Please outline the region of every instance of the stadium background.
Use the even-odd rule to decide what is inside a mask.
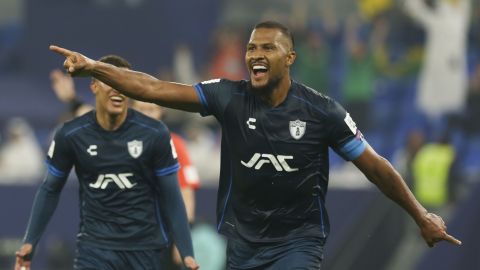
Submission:
[[[293,77],[335,98],[358,114],[358,123],[370,144],[396,166],[413,185],[411,168],[403,165],[409,157],[411,135],[421,133],[424,144],[436,141],[448,130],[449,144],[455,149],[457,158],[451,169],[453,197],[431,208],[445,215],[450,233],[463,240],[463,246],[457,247],[444,243],[433,249],[428,249],[421,241],[415,226],[405,213],[383,196],[351,166],[332,153],[330,187],[327,203],[330,213],[332,232],[326,248],[325,269],[480,269],[479,249],[480,205],[476,198],[480,192],[480,138],[478,116],[479,89],[472,85],[465,106],[458,113],[429,118],[416,104],[417,84],[425,49],[426,34],[405,12],[400,1],[386,0],[295,0],[244,1],[224,0],[191,0],[169,1],[141,0],[1,0],[0,8],[0,150],[10,145],[8,130],[19,117],[32,127],[35,141],[45,153],[51,134],[68,108],[57,100],[51,89],[49,77],[51,70],[61,67],[62,59],[47,50],[50,43],[79,51],[93,58],[113,53],[126,57],[136,69],[167,79],[189,83],[216,77],[245,78],[243,52],[250,28],[260,20],[275,19],[290,25],[296,39],[299,58],[293,70]],[[202,186],[197,193],[197,223],[210,226],[199,239],[209,236],[215,220],[214,211],[218,170],[219,128],[213,121],[189,114],[168,110],[166,121],[170,127],[185,137],[193,159],[200,172]],[[0,269],[12,269],[14,252],[20,244],[35,191],[41,180],[42,170],[27,178],[21,174],[35,169],[25,167],[31,155],[16,157],[17,163],[7,163],[20,175],[0,173]],[[59,206],[41,242],[34,269],[70,269],[78,218],[78,210],[75,178],[71,177],[63,192]],[[467,37],[467,75],[473,82],[480,64],[480,9],[478,0],[472,0],[471,17]],[[223,258],[221,238],[199,240],[197,253],[203,269],[210,270],[209,265]],[[361,45],[360,67],[363,73],[350,73],[355,65],[349,45],[351,38]],[[75,79],[79,95],[86,102],[92,102],[87,79]],[[369,86],[357,96],[348,91],[349,82],[356,86]],[[7,159],[0,153],[0,166]]]

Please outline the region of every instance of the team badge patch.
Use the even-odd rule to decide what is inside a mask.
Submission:
[[[295,139],[298,140],[303,137],[304,134],[306,129],[306,122],[301,121],[297,119],[297,120],[289,122],[289,128],[291,136]]]
[[[138,158],[141,154],[143,149],[143,143],[142,141],[134,140],[127,143],[128,149],[129,154],[134,158]]]

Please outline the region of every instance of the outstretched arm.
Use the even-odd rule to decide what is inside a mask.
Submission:
[[[460,241],[447,233],[445,224],[441,217],[427,211],[416,199],[400,175],[387,160],[379,155],[368,145],[366,150],[356,159],[353,162],[365,175],[369,180],[373,183],[387,196],[406,210],[415,221],[420,228],[422,236],[428,245],[432,248],[438,242],[444,240],[457,245],[461,245]]]
[[[51,45],[50,50],[62,55],[67,59],[64,62],[64,66],[69,74],[73,76],[91,76],[105,83],[125,95],[138,100],[152,102],[162,106],[193,112],[198,112],[202,109],[194,87],[189,85],[163,81],[159,80],[154,77],[144,73],[139,72],[116,67],[112,65],[93,60],[79,53],[75,52],[56,46]]]
[[[65,183],[67,176],[59,177],[48,172],[46,178],[39,188],[35,197],[29,222],[25,236],[24,243],[16,253],[16,260],[15,269],[19,270],[23,267],[28,270],[30,267],[30,263],[36,246],[58,204],[60,193]]]

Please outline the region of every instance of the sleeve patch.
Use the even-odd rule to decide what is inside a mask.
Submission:
[[[357,128],[356,124],[351,117],[349,113],[347,113],[344,119],[344,121],[352,132],[353,134],[357,134]]]
[[[55,147],[55,142],[53,139],[47,153],[48,157],[53,158],[54,151]]]
[[[176,159],[177,159],[178,155],[176,149],[174,145],[173,140],[170,140],[170,144],[173,158]]]

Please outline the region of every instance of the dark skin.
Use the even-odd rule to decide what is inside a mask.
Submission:
[[[117,68],[113,66],[92,60],[76,52],[55,46],[50,46],[50,50],[65,56],[64,68],[73,76],[91,76],[110,85],[121,93],[132,98],[156,103],[162,106],[193,112],[200,111],[201,105],[193,86],[169,82],[161,81],[147,74]],[[295,61],[295,53],[290,39],[277,28],[259,28],[252,31],[247,47],[245,58],[250,77],[252,87],[265,103],[273,107],[280,105],[286,98],[291,84],[290,67]],[[417,224],[427,245],[433,247],[437,242],[446,241],[459,246],[462,242],[448,234],[443,219],[439,216],[429,212],[418,202],[400,175],[387,160],[376,153],[371,147],[367,146],[366,150],[353,162],[358,169],[388,197],[407,211]],[[269,89],[261,88],[267,84],[274,86]],[[254,72],[260,67],[263,72]]]

